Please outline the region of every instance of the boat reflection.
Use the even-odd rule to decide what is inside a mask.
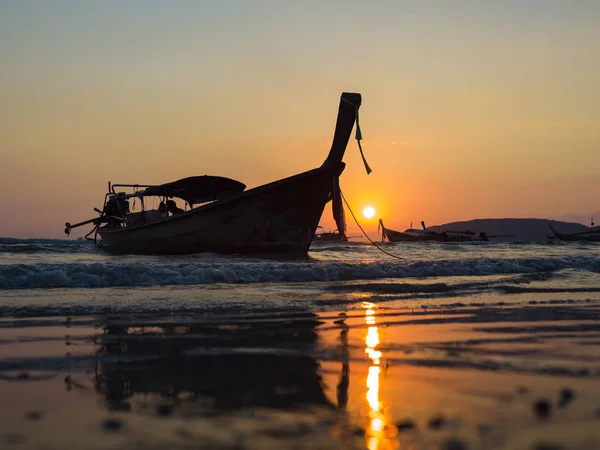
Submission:
[[[290,408],[315,405],[333,407],[325,394],[317,360],[312,356],[317,342],[316,326],[320,324],[313,313],[283,318],[272,318],[204,320],[192,323],[145,324],[134,323],[103,326],[104,333],[99,337],[98,366],[96,376],[96,390],[103,395],[106,407],[111,410],[131,410],[136,399],[152,397],[175,408],[185,403],[188,409],[192,405],[209,413],[225,412],[247,407]]]
[[[335,391],[327,393],[321,367],[324,363],[314,357],[323,349],[317,338],[317,326],[323,323],[314,313],[282,317],[200,319],[188,322],[134,323],[106,324],[98,340],[98,361],[96,375],[96,391],[102,395],[107,410],[143,412],[146,408],[169,405],[169,413],[195,416],[225,414],[246,408],[269,408],[291,410],[319,407],[347,412],[335,416],[340,435],[354,434],[353,415],[355,397],[349,397],[351,374],[350,366],[352,347],[348,342],[352,327],[339,320],[337,337],[342,365],[328,382]],[[380,347],[381,338],[376,305],[363,302],[367,330],[364,336],[364,352],[369,360],[368,370],[361,364],[355,365],[354,374],[360,393],[360,400],[368,409],[368,423],[364,426],[367,448],[371,450],[395,449],[397,430],[386,415],[386,405],[381,395],[381,384],[386,370]]]

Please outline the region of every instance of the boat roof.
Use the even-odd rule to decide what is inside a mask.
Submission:
[[[229,196],[241,193],[245,190],[246,185],[238,181],[225,177],[204,175],[202,176],[194,176],[185,178],[172,182],[156,186],[149,187],[144,190],[137,193],[137,195],[146,196],[158,196],[175,197],[180,198],[192,205],[220,199]]]

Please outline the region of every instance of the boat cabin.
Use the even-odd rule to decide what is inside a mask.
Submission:
[[[164,220],[176,215],[181,214],[208,203],[241,193],[246,189],[245,184],[235,180],[223,177],[205,175],[186,178],[162,185],[116,184],[109,184],[102,211],[98,210],[106,219],[103,228],[123,228],[134,227]],[[183,204],[183,209],[177,204],[176,199]],[[130,192],[120,191],[127,188]]]

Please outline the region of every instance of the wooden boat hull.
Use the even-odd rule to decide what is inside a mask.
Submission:
[[[575,233],[568,234],[564,234],[559,232],[555,230],[551,223],[549,224],[551,231],[552,229],[553,234],[552,236],[548,235],[548,240],[552,242],[553,241],[559,240],[567,242],[600,242],[600,228],[592,228],[587,231]]]
[[[559,240],[567,242],[600,242],[600,232],[597,233],[599,234],[578,235],[579,234],[567,235],[559,233],[556,233],[552,236],[548,236],[549,240]]]
[[[348,238],[345,235],[337,233],[319,233],[321,234],[316,234],[315,237],[314,241],[317,242],[348,242]]]
[[[383,228],[384,233],[389,242],[466,242],[476,240],[469,236],[453,235],[431,231],[420,234],[415,234],[397,231]]]
[[[422,241],[421,237],[419,236],[401,232],[384,228],[383,230],[385,235],[390,242],[415,242]]]
[[[580,236],[571,237],[567,236],[562,236],[558,238],[564,241],[579,242],[600,242],[600,234],[596,234],[598,235],[584,236],[586,237]]]
[[[203,252],[236,253],[307,254],[324,208],[330,199],[334,177],[339,175],[344,167],[343,163],[333,165],[325,163],[322,167],[252,189],[231,197],[211,203],[163,220],[138,226],[115,229],[100,228],[99,233],[102,239],[102,247],[107,251],[115,253],[161,254],[187,254]]]
[[[435,235],[431,236],[431,240],[442,242],[466,242],[478,240],[468,236],[454,235],[450,235],[443,233],[435,233]]]

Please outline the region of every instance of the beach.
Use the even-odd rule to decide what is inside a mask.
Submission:
[[[52,240],[5,240],[0,243],[0,398],[0,441],[5,448],[178,448],[561,449],[600,449],[600,247],[596,244],[386,244],[384,248],[402,259],[394,259],[363,243],[314,244],[307,259],[291,260],[209,255],[183,257],[109,256],[85,242]]]

